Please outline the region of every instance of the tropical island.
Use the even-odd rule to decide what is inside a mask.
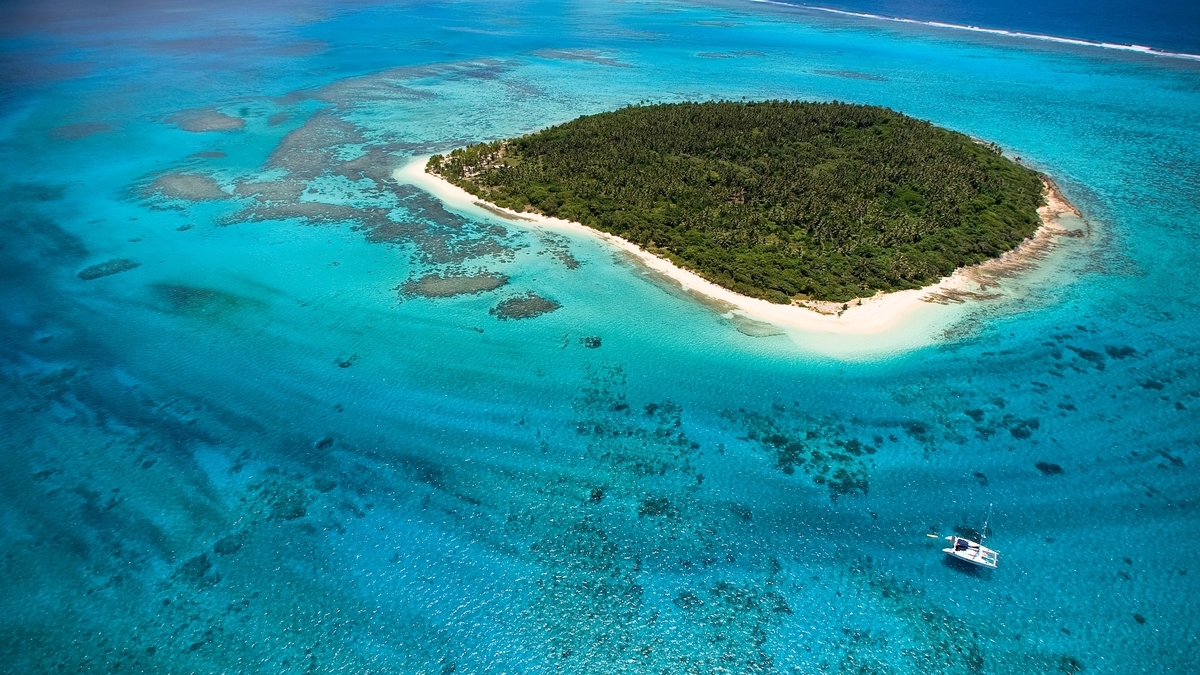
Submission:
[[[848,300],[927,286],[963,267],[978,264],[1012,251],[1040,228],[1045,185],[1042,175],[1002,156],[1000,148],[881,107],[839,103],[770,101],[688,103],[635,106],[588,116],[521,137],[469,146],[429,158],[424,170],[503,210],[569,220],[620,238],[730,291],[780,304]]]

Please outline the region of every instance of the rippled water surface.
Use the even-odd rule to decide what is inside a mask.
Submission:
[[[540,2],[158,6],[115,15],[20,6],[3,32],[0,102],[0,403],[4,466],[0,482],[0,672],[706,673],[1188,673],[1200,664],[1196,612],[1200,411],[1196,256],[1200,256],[1200,66],[1184,61],[882,23],[741,3],[700,5],[669,2]],[[879,104],[991,141],[1054,177],[1087,218],[1086,236],[1064,240],[1046,268],[1013,282],[1001,297],[952,308],[956,321],[926,347],[860,358],[824,356],[805,341],[722,316],[594,240],[448,207],[391,175],[411,157],[514,134],[634,102],[745,98],[827,99]],[[987,574],[947,563],[930,534],[979,531],[989,506],[1000,569]]]

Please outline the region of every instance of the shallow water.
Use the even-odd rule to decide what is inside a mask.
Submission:
[[[1196,569],[1188,546],[1158,546],[1196,536],[1198,364],[1194,258],[1200,253],[1200,68],[1186,62],[735,4],[651,2],[353,6],[310,4],[277,13],[209,6],[203,23],[145,11],[136,27],[110,16],[37,24],[2,44],[9,68],[2,99],[2,388],[5,468],[0,491],[0,661],[5,672],[218,672],[347,669],[354,672],[853,672],[860,673],[1191,672],[1196,666]],[[831,99],[880,104],[992,141],[1055,177],[1088,219],[1090,236],[1063,243],[1052,265],[1008,284],[1005,299],[953,307],[954,323],[925,347],[836,360],[799,338],[724,318],[595,241],[446,209],[429,195],[389,179],[407,157],[531,130],[630,102],[741,97]],[[982,527],[989,503],[1000,570],[983,574],[949,565],[927,534]],[[496,289],[452,295],[405,293],[405,285],[430,276],[505,279]],[[496,308],[536,296],[557,307],[525,319]]]

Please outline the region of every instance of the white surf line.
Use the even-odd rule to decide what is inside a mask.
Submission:
[[[1144,46],[1102,42],[998,29],[895,17],[848,11],[811,5],[782,2],[778,0],[747,0],[751,2],[774,5],[796,9],[805,9],[852,17],[967,31],[999,36],[1037,40],[1069,45],[1125,51],[1147,55],[1195,61],[1200,61],[1200,55],[1181,52],[1175,52]]]

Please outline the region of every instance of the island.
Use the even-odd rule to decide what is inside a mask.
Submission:
[[[631,106],[578,119],[517,138],[473,145],[429,158],[425,169],[495,207],[572,221],[618,237],[737,294],[783,304],[848,300],[927,286],[961,268],[995,258],[1019,246],[1043,224],[1037,209],[1045,204],[1043,176],[1003,156],[997,147],[878,106],[791,101],[739,102],[725,101]]]
[[[610,245],[618,259],[681,290],[752,337],[786,334],[820,353],[852,358],[868,354],[887,354],[940,341],[975,303],[1024,298],[1058,282],[1080,247],[1091,241],[1091,225],[1047,177],[1005,158],[996,146],[882,108],[835,103],[782,102],[643,105],[586,117],[520,138],[477,144],[442,155],[415,157],[393,171],[393,180],[423,189],[451,208],[483,217],[500,217],[524,227],[587,235]],[[711,139],[686,134],[687,128],[712,130]],[[795,117],[773,130],[764,122]],[[637,124],[609,126],[628,115]],[[568,254],[572,271],[580,263]]]

